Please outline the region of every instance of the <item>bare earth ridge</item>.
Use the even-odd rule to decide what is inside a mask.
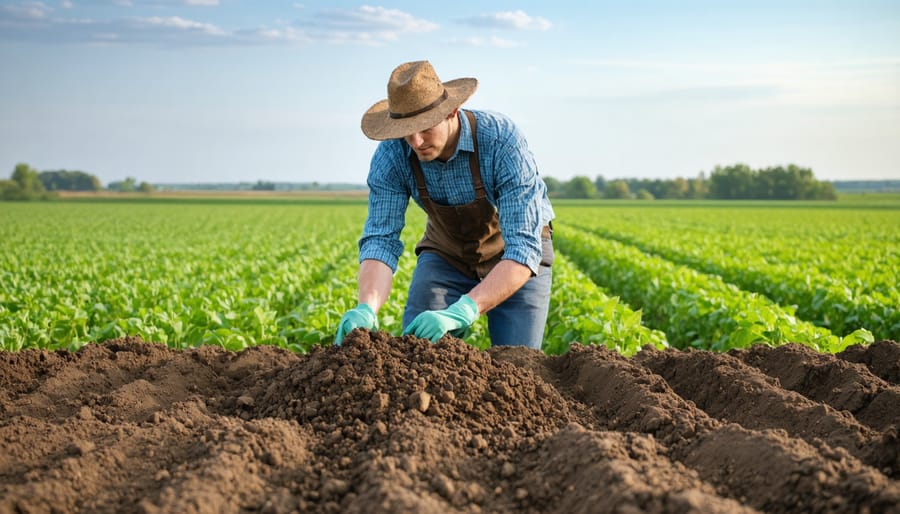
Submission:
[[[553,357],[522,348],[497,348],[481,352],[450,336],[437,343],[356,329],[342,347],[318,348],[305,356],[265,345],[234,353],[212,346],[180,351],[130,338],[89,345],[77,352],[47,351],[0,352],[0,513],[104,512],[175,513],[547,512],[564,513],[900,512],[900,383],[900,343],[885,341],[828,356],[796,344],[725,352],[644,350],[630,360],[602,347],[575,345],[567,355]]]

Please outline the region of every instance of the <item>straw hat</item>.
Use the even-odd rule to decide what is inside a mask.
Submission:
[[[372,140],[383,140],[401,138],[430,128],[438,124],[454,110],[463,104],[474,92],[478,81],[474,78],[461,78],[442,83],[429,61],[417,61],[402,64],[393,71],[387,86],[388,98],[375,103],[364,115],[361,122],[362,132]]]

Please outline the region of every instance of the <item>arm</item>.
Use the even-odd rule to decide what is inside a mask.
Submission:
[[[360,263],[358,282],[358,302],[367,304],[377,313],[380,308],[386,301],[389,296],[392,284],[393,273],[390,267],[384,263],[380,261],[372,259],[365,259]]]
[[[476,287],[467,294],[477,304],[479,314],[485,313],[497,306],[513,294],[527,282],[532,276],[531,270],[526,266],[512,260],[501,260]]]
[[[393,276],[404,247],[400,237],[405,224],[405,216],[410,196],[403,171],[403,163],[397,160],[404,156],[403,148],[393,141],[381,143],[374,154],[367,182],[370,190],[367,216],[359,246],[358,301],[369,305],[376,313],[388,299],[391,290]]]
[[[404,224],[409,195],[401,177],[397,176],[397,167],[390,148],[391,142],[383,142],[378,148],[373,158],[368,180],[370,189],[368,214],[359,243],[358,306],[346,312],[339,322],[334,344],[341,345],[344,337],[355,328],[378,329],[377,312],[387,300],[391,289],[393,275],[404,246],[399,237]]]
[[[493,164],[492,173],[488,175],[491,198],[498,210],[501,233],[505,244],[503,259],[512,261],[527,267],[533,276],[538,273],[542,255],[542,229],[554,216],[546,195],[546,188],[538,172],[537,165],[524,137],[515,125],[507,119],[501,119],[501,136],[493,148]]]

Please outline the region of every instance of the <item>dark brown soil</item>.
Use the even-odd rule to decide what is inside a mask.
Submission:
[[[130,338],[87,346],[79,351],[0,353],[0,513],[88,512],[92,513],[363,512],[544,512],[565,513],[900,512],[898,342],[882,342],[828,356],[797,345],[717,353],[645,350],[630,360],[604,348],[577,346],[558,358],[521,348],[478,351],[451,337],[435,345],[423,340],[357,330],[342,347],[321,348],[303,356],[272,347],[256,347],[237,353],[210,346],[181,352]]]

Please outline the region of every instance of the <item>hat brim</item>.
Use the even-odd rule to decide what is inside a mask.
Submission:
[[[412,117],[396,119],[391,118],[387,99],[379,101],[366,111],[361,120],[361,129],[368,138],[378,141],[401,138],[430,128],[438,124],[452,112],[463,104],[475,91],[477,87],[477,80],[473,78],[461,78],[442,83],[448,94],[447,99],[434,108]]]

